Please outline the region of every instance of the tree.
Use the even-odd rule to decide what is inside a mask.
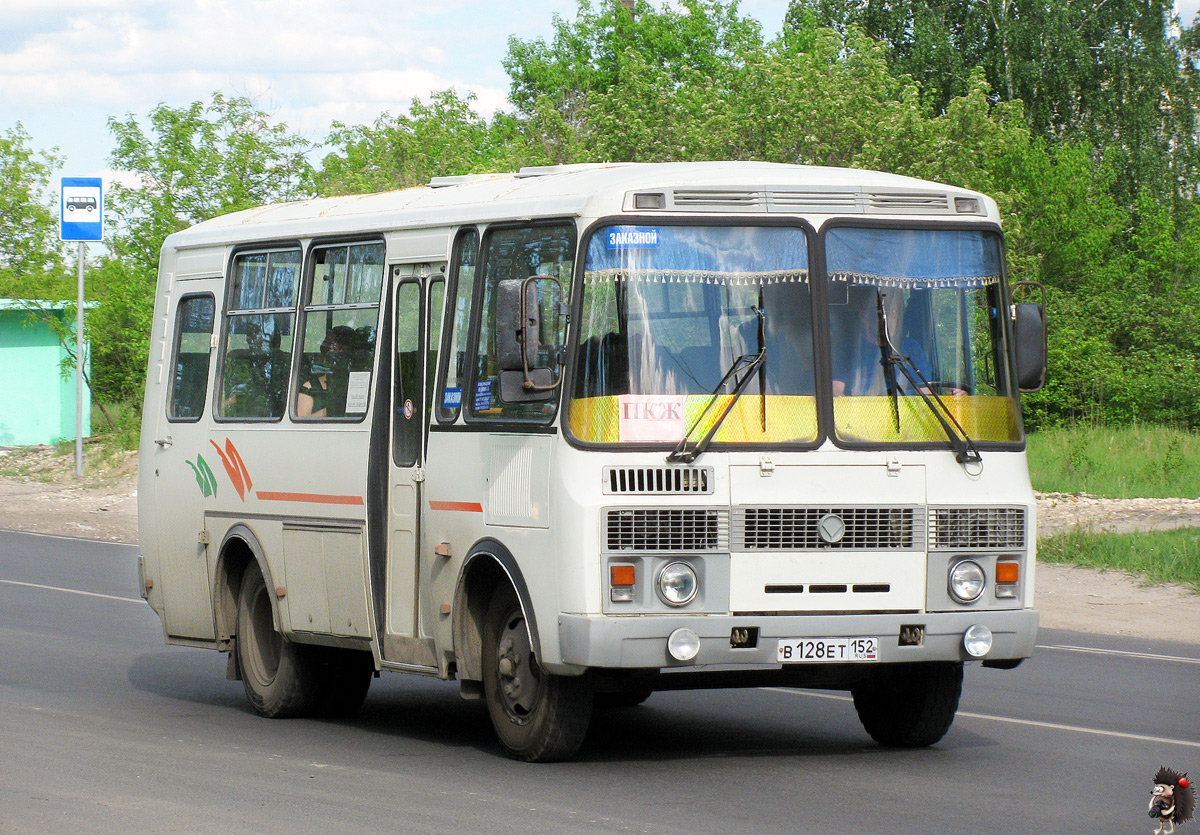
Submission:
[[[149,133],[145,132],[139,119],[130,113],[124,120],[109,118],[109,128],[117,141],[109,162],[115,169],[135,174],[140,182],[134,187],[113,183],[108,201],[117,224],[109,246],[141,272],[145,281],[152,282],[158,263],[158,252],[166,236],[189,225],[227,213],[268,203],[311,197],[312,168],[305,156],[312,144],[256,108],[251,99],[213,94],[211,103],[197,101],[182,109],[160,104],[149,113]]]
[[[382,114],[371,127],[335,123],[325,145],[336,150],[325,156],[321,169],[315,176],[316,190],[326,195],[373,192],[426,184],[432,177],[458,175],[504,167],[508,140],[503,134],[505,120],[499,117],[491,123],[473,112],[474,93],[461,98],[453,89],[432,93],[428,104],[413,99],[409,115]]]
[[[890,64],[896,73],[911,76],[921,87],[924,99],[935,112],[942,112],[953,98],[968,92],[972,69],[981,67],[991,89],[1002,101],[1022,101],[1032,132],[1051,140],[1087,140],[1105,151],[1128,177],[1122,198],[1131,202],[1140,186],[1168,196],[1177,192],[1180,176],[1195,180],[1194,92],[1180,75],[1181,44],[1172,37],[1173,5],[1167,0],[911,0],[792,0],[784,25],[791,29],[824,24],[842,30],[857,26],[886,45]]]
[[[640,0],[632,11],[616,0],[603,0],[596,10],[588,0],[580,0],[575,21],[568,22],[555,15],[553,41],[509,39],[509,53],[502,63],[512,79],[510,95],[528,149],[544,163],[559,163],[589,159],[629,159],[634,148],[642,149],[640,159],[681,158],[662,145],[673,140],[664,136],[648,148],[643,140],[649,138],[632,120],[615,129],[610,120],[620,108],[610,107],[621,93],[626,94],[625,110],[634,120],[644,114],[642,126],[678,126],[707,101],[718,107],[724,101],[722,81],[743,67],[748,57],[762,48],[761,28],[756,20],[739,15],[736,0],[683,0],[678,5],[659,8]],[[715,143],[684,142],[690,159]]]
[[[62,298],[65,263],[62,246],[58,237],[58,224],[51,187],[52,172],[63,162],[54,149],[42,152],[33,148],[31,137],[19,122],[0,135],[0,298]]]

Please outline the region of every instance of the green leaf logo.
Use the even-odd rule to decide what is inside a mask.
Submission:
[[[204,460],[202,455],[198,455],[196,464],[190,461],[185,461],[192,469],[198,484],[204,497],[209,497],[215,495],[217,491],[217,482],[215,476],[209,466]]]

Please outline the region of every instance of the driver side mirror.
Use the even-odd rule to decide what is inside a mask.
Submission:
[[[1025,288],[1031,288],[1040,293],[1040,301],[1013,303],[1012,310],[1016,365],[1018,386],[1022,391],[1033,392],[1040,390],[1045,385],[1047,366],[1047,331],[1045,317],[1045,287],[1038,282],[1019,282],[1013,285],[1013,292]]]
[[[543,346],[542,333],[542,307],[540,303],[538,286],[539,282],[552,282],[551,294],[560,308],[564,295],[562,285],[556,277],[536,275],[525,279],[502,279],[497,286],[496,330],[500,385],[500,401],[509,403],[552,400],[560,381],[554,368],[538,365],[539,349]]]

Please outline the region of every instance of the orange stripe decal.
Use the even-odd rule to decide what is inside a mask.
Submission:
[[[435,501],[430,500],[429,505],[431,510],[451,511],[474,512],[483,513],[482,504],[469,502]]]
[[[258,499],[268,501],[284,501],[342,505],[354,505],[361,506],[365,504],[360,496],[346,496],[319,494],[283,492],[275,492],[257,491],[255,494]]]

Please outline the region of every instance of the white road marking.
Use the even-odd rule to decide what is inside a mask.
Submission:
[[[80,595],[140,604],[145,605],[145,601],[139,598],[130,598],[91,592],[81,590],[8,580],[0,580],[1,584],[32,588]]]
[[[1067,645],[1037,645],[1036,649],[1049,650],[1056,650],[1106,655],[1116,655],[1126,657],[1170,661],[1191,664],[1200,664],[1200,658],[1195,658],[1129,651],[1083,647]]]
[[[136,547],[138,543],[98,539],[86,537],[61,534],[50,534],[12,529],[4,528],[0,528],[0,533],[9,534],[16,534],[24,536],[50,538],[67,540],[90,544],[118,545],[128,547]]]
[[[1200,742],[1156,737],[1070,725],[1029,720],[960,711],[955,716],[968,718],[988,720],[1048,729],[1059,730],[1162,744],[1175,745],[1200,749]],[[770,687],[761,689],[782,693],[843,701],[852,701],[851,696],[791,689]]]

